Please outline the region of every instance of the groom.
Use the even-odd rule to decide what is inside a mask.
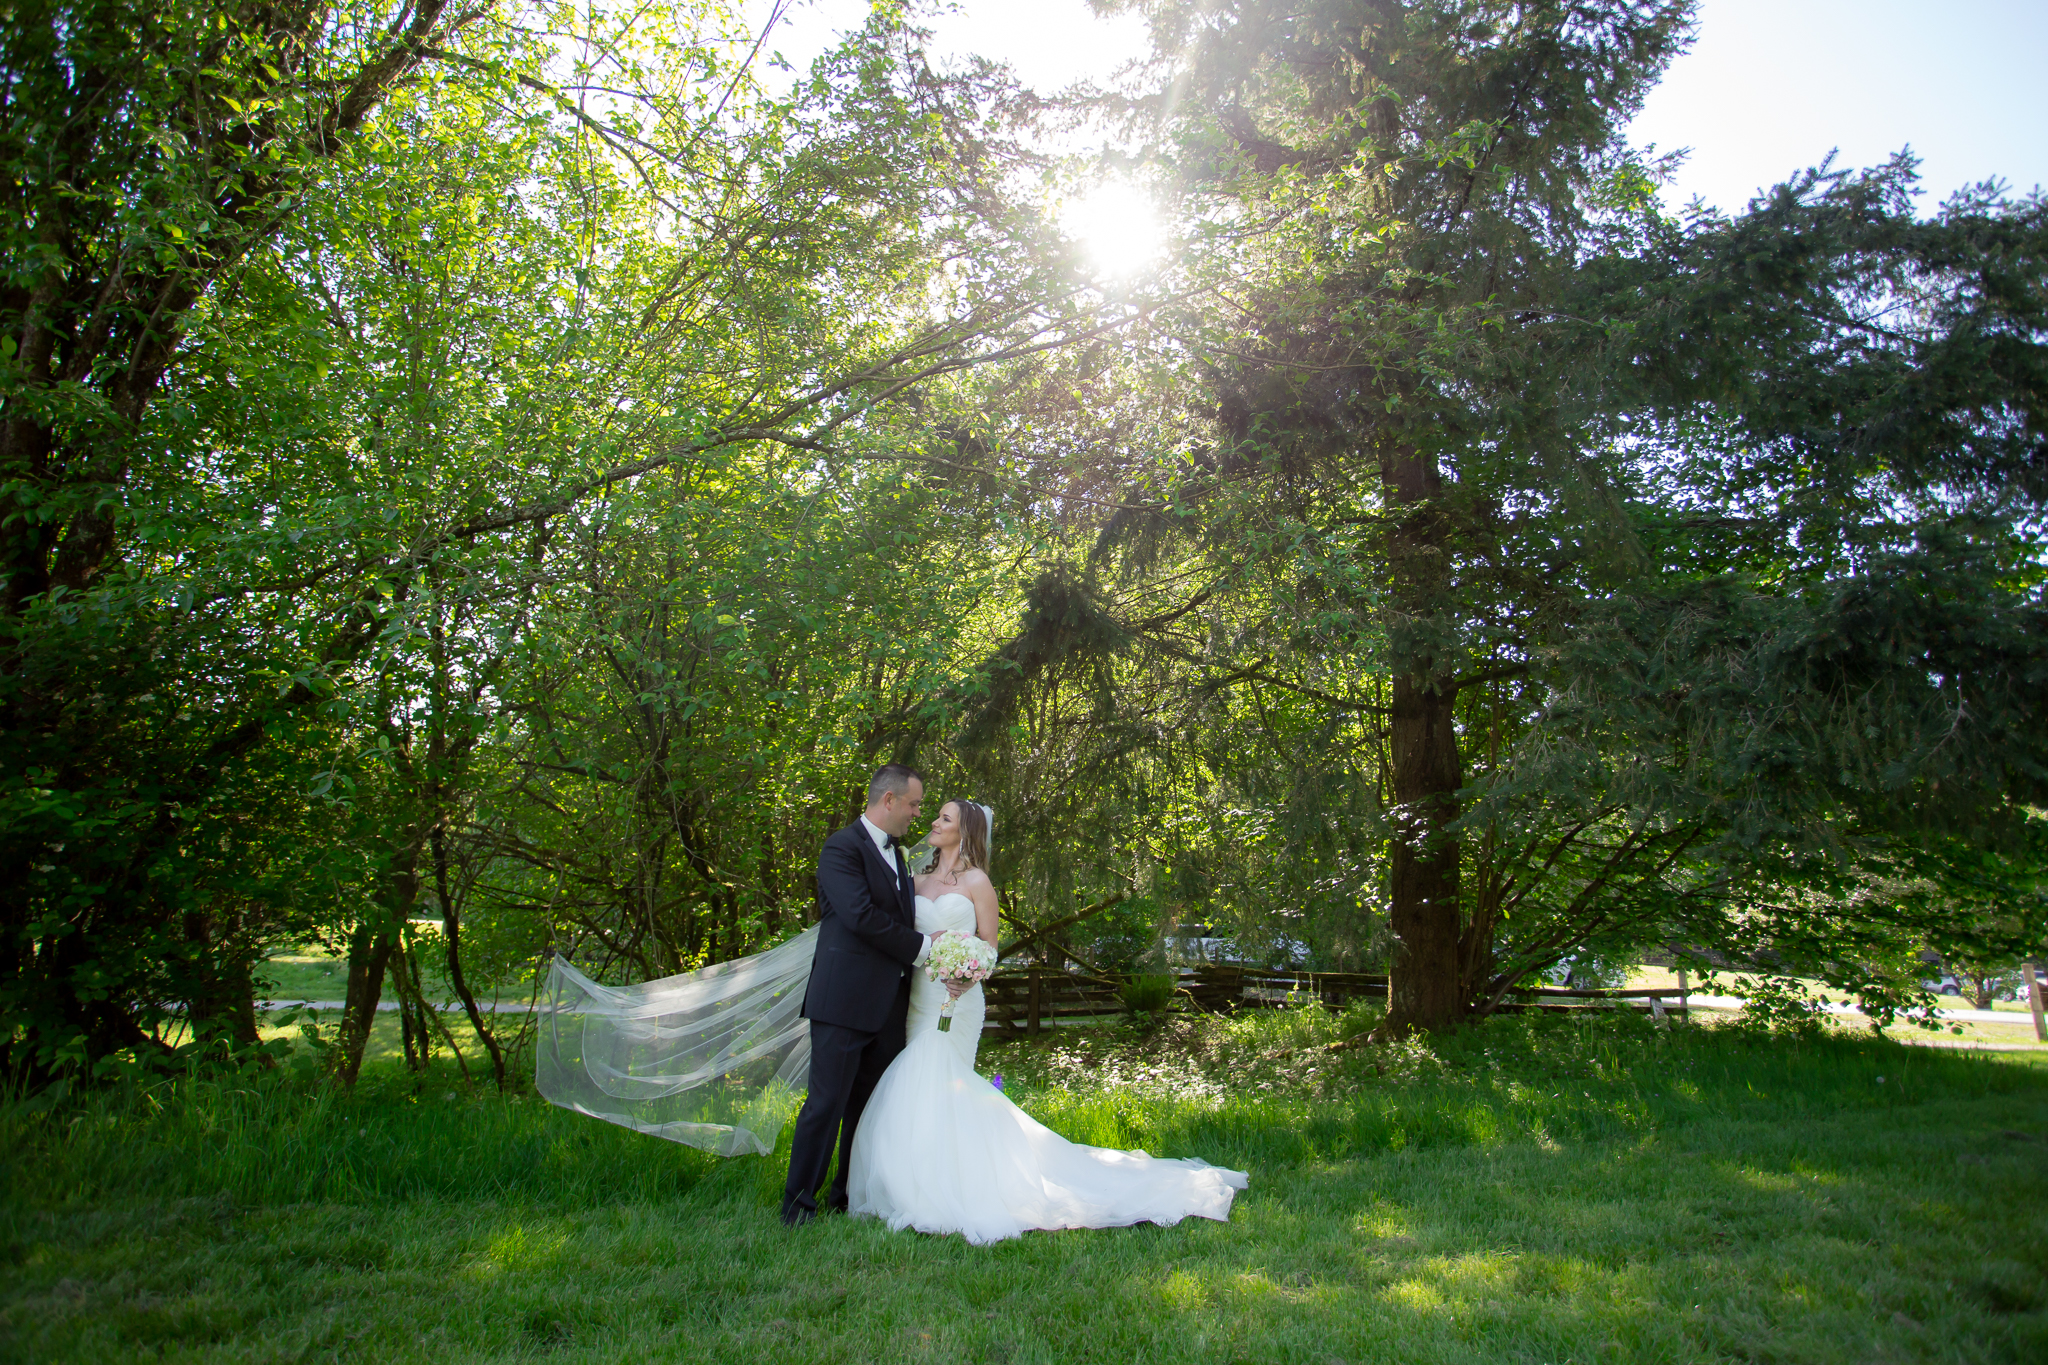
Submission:
[[[884,1070],[904,1046],[912,969],[924,962],[931,941],[914,928],[914,893],[901,842],[921,808],[922,776],[907,766],[889,763],[869,781],[866,810],[856,822],[830,836],[821,850],[817,876],[819,935],[801,1014],[810,1020],[812,1052],[807,1095],[798,1117],[782,1208],[783,1223],[793,1226],[808,1222],[818,1213],[817,1196],[837,1141],[838,1168],[823,1207],[844,1212],[853,1136],[864,1108]]]

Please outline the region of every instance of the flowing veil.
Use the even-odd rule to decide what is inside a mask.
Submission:
[[[725,1156],[769,1153],[806,1090],[811,1049],[807,1022],[799,1013],[818,935],[814,926],[774,949],[693,972],[627,987],[601,986],[558,956],[553,959],[539,1025],[535,1084],[547,1101],[570,1110]]]

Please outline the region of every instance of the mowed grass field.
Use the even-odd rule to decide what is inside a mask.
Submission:
[[[2036,1054],[1967,1055],[1844,1035],[1799,1042],[1623,1018],[1503,1018],[1427,1046],[1327,1049],[1370,1019],[1275,1011],[989,1046],[982,1060],[1030,1110],[1073,1139],[1205,1158],[1252,1172],[1230,1222],[1034,1235],[989,1249],[836,1217],[793,1232],[775,1221],[785,1156],[720,1160],[555,1110],[531,1096],[469,1092],[445,1069],[414,1076],[386,1053],[349,1097],[279,1078],[224,1078],[108,1093],[47,1107],[16,1100],[0,1116],[0,1357],[12,1361],[819,1361],[1182,1362],[2037,1361],[2048,1359],[2048,1070]]]

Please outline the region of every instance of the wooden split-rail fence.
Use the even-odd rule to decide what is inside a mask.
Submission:
[[[1075,1021],[1128,1013],[1121,981],[1075,973],[1034,967],[1019,971],[998,972],[984,983],[987,1029],[1036,1035],[1044,1025],[1059,1021]]]
[[[1388,989],[1387,976],[1361,973],[1274,971],[1219,964],[1205,964],[1176,972],[1172,995],[1183,1006],[1206,1012],[1294,1006],[1313,1001],[1340,1010],[1361,999],[1385,999]],[[1130,1013],[1122,980],[1034,966],[999,972],[985,983],[987,1027],[1013,1034],[1037,1034],[1045,1026]],[[1549,1012],[1575,1010],[1606,1002],[1679,1017],[1688,1014],[1683,986],[1616,990],[1524,989],[1513,992],[1500,1008],[1508,1012],[1538,1010]]]

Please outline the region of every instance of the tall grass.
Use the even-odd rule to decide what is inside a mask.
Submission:
[[[1009,1094],[1040,1119],[1077,1141],[1268,1169],[1380,1152],[1524,1142],[1582,1143],[1674,1129],[1704,1118],[1802,1118],[2007,1094],[2041,1083],[2040,1059],[1968,1055],[1845,1036],[1792,1042],[1725,1028],[1654,1026],[1629,1016],[1502,1018],[1431,1043],[1329,1050],[1370,1020],[1309,1009],[1088,1031],[1045,1042],[992,1043],[983,1050],[981,1070],[1004,1073]],[[482,1199],[568,1209],[664,1202],[707,1182],[772,1203],[789,1136],[771,1157],[724,1160],[552,1108],[530,1093],[469,1092],[440,1070],[419,1077],[387,1065],[349,1095],[280,1074],[185,1078],[90,1093],[55,1104],[15,1095],[0,1101],[0,1201],[47,1207],[124,1198],[217,1196],[245,1205]]]
[[[1377,1048],[1329,1048],[1362,1032],[1373,1016],[1342,1018],[1313,1010],[1260,1012],[1151,1029],[1106,1030],[1063,1040],[1056,1050],[1012,1042],[986,1050],[982,1069],[1003,1071],[1038,1116],[1078,1141],[1282,1164],[1327,1161],[1358,1153],[1527,1141],[1584,1143],[1672,1129],[1704,1118],[1792,1118],[1855,1113],[2005,1094],[2040,1086],[2046,1059],[1939,1050],[1853,1035],[1786,1038],[1736,1027],[1663,1025],[1629,1013],[1503,1017],[1443,1038]]]
[[[533,1095],[467,1095],[450,1087],[415,1095],[392,1087],[366,1087],[356,1095],[268,1078],[190,1078],[95,1094],[48,1110],[17,1100],[0,1109],[0,1143],[8,1150],[0,1199],[48,1206],[144,1195],[162,1197],[220,1196],[241,1204],[382,1203],[419,1199],[520,1201],[569,1207],[665,1201],[688,1190],[718,1167],[718,1159],[553,1109]]]

